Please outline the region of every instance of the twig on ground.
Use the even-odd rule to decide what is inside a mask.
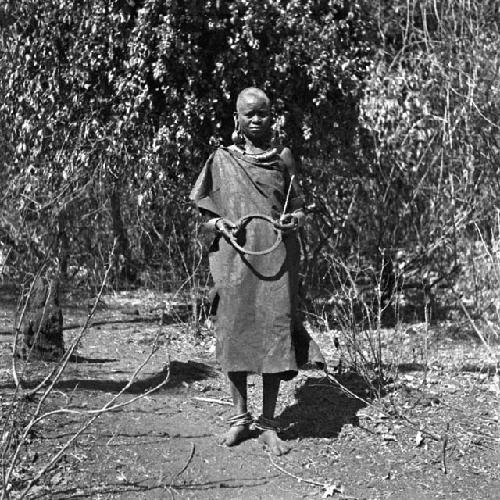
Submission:
[[[194,456],[195,452],[195,444],[191,442],[191,450],[187,460],[182,469],[173,476],[170,481],[169,488],[174,488],[173,483],[188,467]]]
[[[290,472],[279,465],[275,462],[274,462],[270,453],[269,454],[269,459],[271,464],[277,469],[283,473],[295,479],[299,482],[303,482],[317,486],[321,487],[325,487],[325,483],[298,476]]]
[[[199,401],[203,402],[214,403],[224,405],[232,406],[232,403],[228,401],[223,400],[214,398],[202,397],[193,397],[193,399]]]
[[[440,436],[440,435],[427,430],[420,425],[418,425],[411,420],[400,412],[398,410],[397,415],[397,417],[407,422],[408,426],[409,426],[415,430],[417,430],[428,437],[429,437],[435,441],[440,441],[442,440],[442,436]]]
[[[274,462],[270,453],[268,453],[269,459],[271,464],[277,469],[281,472],[293,478],[299,482],[307,483],[312,485],[320,487],[327,492],[327,496],[331,496],[335,493],[339,493],[343,495],[341,496],[342,500],[355,500],[355,497],[346,496],[342,494],[343,493],[342,489],[337,482],[321,482],[299,476],[285,469],[281,466]]]
[[[442,451],[441,456],[442,472],[447,475],[446,455],[448,439],[449,423],[449,421],[446,426],[446,428],[442,441]]]
[[[126,317],[115,319],[94,321],[88,326],[92,327],[115,324],[124,324],[147,323],[161,322],[161,316],[144,316]],[[84,325],[80,323],[69,323],[71,324],[66,324],[63,328],[64,331],[70,330],[81,329]]]
[[[163,485],[163,472],[162,472],[158,481],[158,487],[163,487],[167,490],[169,494],[171,499],[174,500],[174,492],[176,488],[173,484],[174,481],[186,470],[194,456],[195,452],[195,444],[191,442],[191,448],[190,453],[187,460],[182,469],[172,476],[169,485]],[[165,458],[167,456],[163,455]]]

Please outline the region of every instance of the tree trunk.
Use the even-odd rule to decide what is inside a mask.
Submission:
[[[61,210],[58,216],[58,253],[59,271],[59,275],[64,281],[67,277],[68,266],[69,252],[69,239],[67,233],[67,225],[66,221],[67,219],[65,210]]]
[[[46,278],[38,277],[28,300],[27,309],[20,328],[22,336],[22,341],[17,354],[26,359],[41,359],[50,361],[59,359],[64,354],[63,326],[63,318],[59,298],[60,289],[58,278]]]
[[[129,243],[127,232],[124,226],[123,222],[121,206],[121,191],[119,187],[115,185],[112,190],[110,197],[112,224],[113,234],[116,240],[117,244],[115,255],[116,276],[121,281],[133,281],[134,277],[132,272],[131,259]]]

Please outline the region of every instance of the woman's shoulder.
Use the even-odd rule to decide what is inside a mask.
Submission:
[[[220,145],[213,151],[212,156],[222,156],[234,154],[244,154],[244,151],[242,149],[235,145]]]
[[[286,146],[282,146],[280,150],[279,151],[279,155],[283,162],[288,168],[293,170],[294,169],[296,164],[295,161],[293,154],[290,148]]]
[[[212,163],[210,164],[216,163],[221,160],[229,154],[231,154],[230,151],[231,146],[228,147],[226,146],[221,145],[212,150],[208,159],[208,163]]]

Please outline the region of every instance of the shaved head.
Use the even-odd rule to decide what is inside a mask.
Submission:
[[[258,88],[252,87],[248,87],[250,88],[246,88],[240,92],[237,99],[236,106],[237,111],[240,111],[244,102],[264,100],[268,107],[270,107],[270,100],[265,92]]]

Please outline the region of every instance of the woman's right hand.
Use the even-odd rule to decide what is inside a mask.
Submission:
[[[231,237],[238,231],[238,227],[232,222],[228,220],[221,217],[216,219],[214,223],[214,227],[217,232],[227,237]]]

